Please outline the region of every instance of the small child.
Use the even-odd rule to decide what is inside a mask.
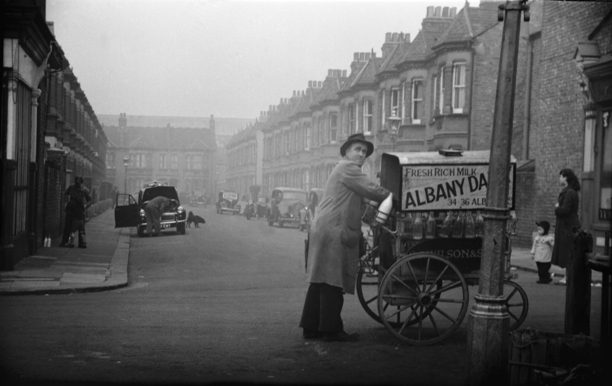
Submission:
[[[536,283],[543,284],[547,284],[553,281],[549,272],[551,265],[551,260],[554,243],[554,236],[548,234],[550,227],[549,221],[536,221],[537,229],[537,234],[533,240],[533,245],[531,251],[532,257],[535,261],[537,266],[539,279]]]

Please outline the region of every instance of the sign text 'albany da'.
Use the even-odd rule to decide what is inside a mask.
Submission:
[[[488,164],[483,165],[433,165],[403,166],[402,173],[402,196],[401,203],[403,211],[459,210],[475,210],[485,208],[488,185]],[[509,174],[509,190],[508,207],[513,208],[514,176],[514,163]]]

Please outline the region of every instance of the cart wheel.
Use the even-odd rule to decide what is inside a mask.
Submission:
[[[378,312],[378,297],[379,291],[378,272],[373,268],[366,267],[362,265],[359,270],[356,282],[356,288],[357,296],[361,305],[369,316],[379,323],[383,323],[380,318]],[[389,320],[389,324],[395,328],[401,326],[401,324]],[[407,325],[411,325],[418,322],[418,320],[414,319]],[[433,296],[438,299],[440,295],[439,293]],[[439,282],[437,288],[441,288],[441,282]],[[426,314],[430,314],[430,309],[426,310]],[[389,307],[388,303],[385,307]]]
[[[463,276],[456,266],[446,259],[430,253],[415,253],[415,254],[400,256],[396,262],[389,268],[383,279],[379,288],[378,305],[379,316],[387,329],[399,340],[416,345],[426,345],[439,342],[449,337],[461,324],[467,312],[469,300],[469,294],[467,284]]]
[[[356,283],[356,292],[360,303],[368,315],[378,322],[382,323],[378,315],[378,301],[377,303],[378,295],[378,273],[373,268],[365,267],[362,265],[358,272]]]
[[[511,331],[520,327],[526,318],[528,312],[529,306],[527,295],[520,285],[507,279],[504,283],[503,293],[506,298],[505,304],[510,317],[510,323],[509,328]]]

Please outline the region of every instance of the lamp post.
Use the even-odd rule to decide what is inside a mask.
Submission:
[[[127,174],[129,162],[130,161],[129,156],[126,155],[123,159],[123,163],[125,168],[124,179],[124,193],[127,193]]]
[[[383,142],[386,136],[392,144],[392,152],[394,152],[395,144],[396,143],[399,129],[399,126],[401,122],[401,118],[397,116],[395,108],[393,109],[391,115],[387,119],[383,127],[383,129],[378,132],[377,135],[379,142]]]
[[[519,1],[507,1],[505,5],[499,5],[499,19],[504,21],[492,133],[487,199],[478,294],[473,297],[475,301],[469,314],[467,384],[477,386],[495,384],[507,378],[508,358],[507,360],[509,317],[503,294],[504,266],[502,258],[505,252],[507,231],[509,178],[515,90],[518,52],[520,39],[520,24],[521,14],[525,11],[525,22],[529,19],[528,7],[524,5],[526,0]]]

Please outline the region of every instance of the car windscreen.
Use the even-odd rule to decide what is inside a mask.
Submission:
[[[150,188],[144,190],[142,198],[142,202],[147,201],[159,196],[162,196],[179,201],[178,195],[176,189],[172,186],[158,186]]]
[[[222,197],[225,199],[230,200],[236,200],[238,199],[238,195],[237,193],[229,192],[224,192]]]
[[[305,201],[307,200],[307,196],[306,192],[295,192],[285,191],[287,192],[283,192],[283,199],[286,200],[300,200]]]

